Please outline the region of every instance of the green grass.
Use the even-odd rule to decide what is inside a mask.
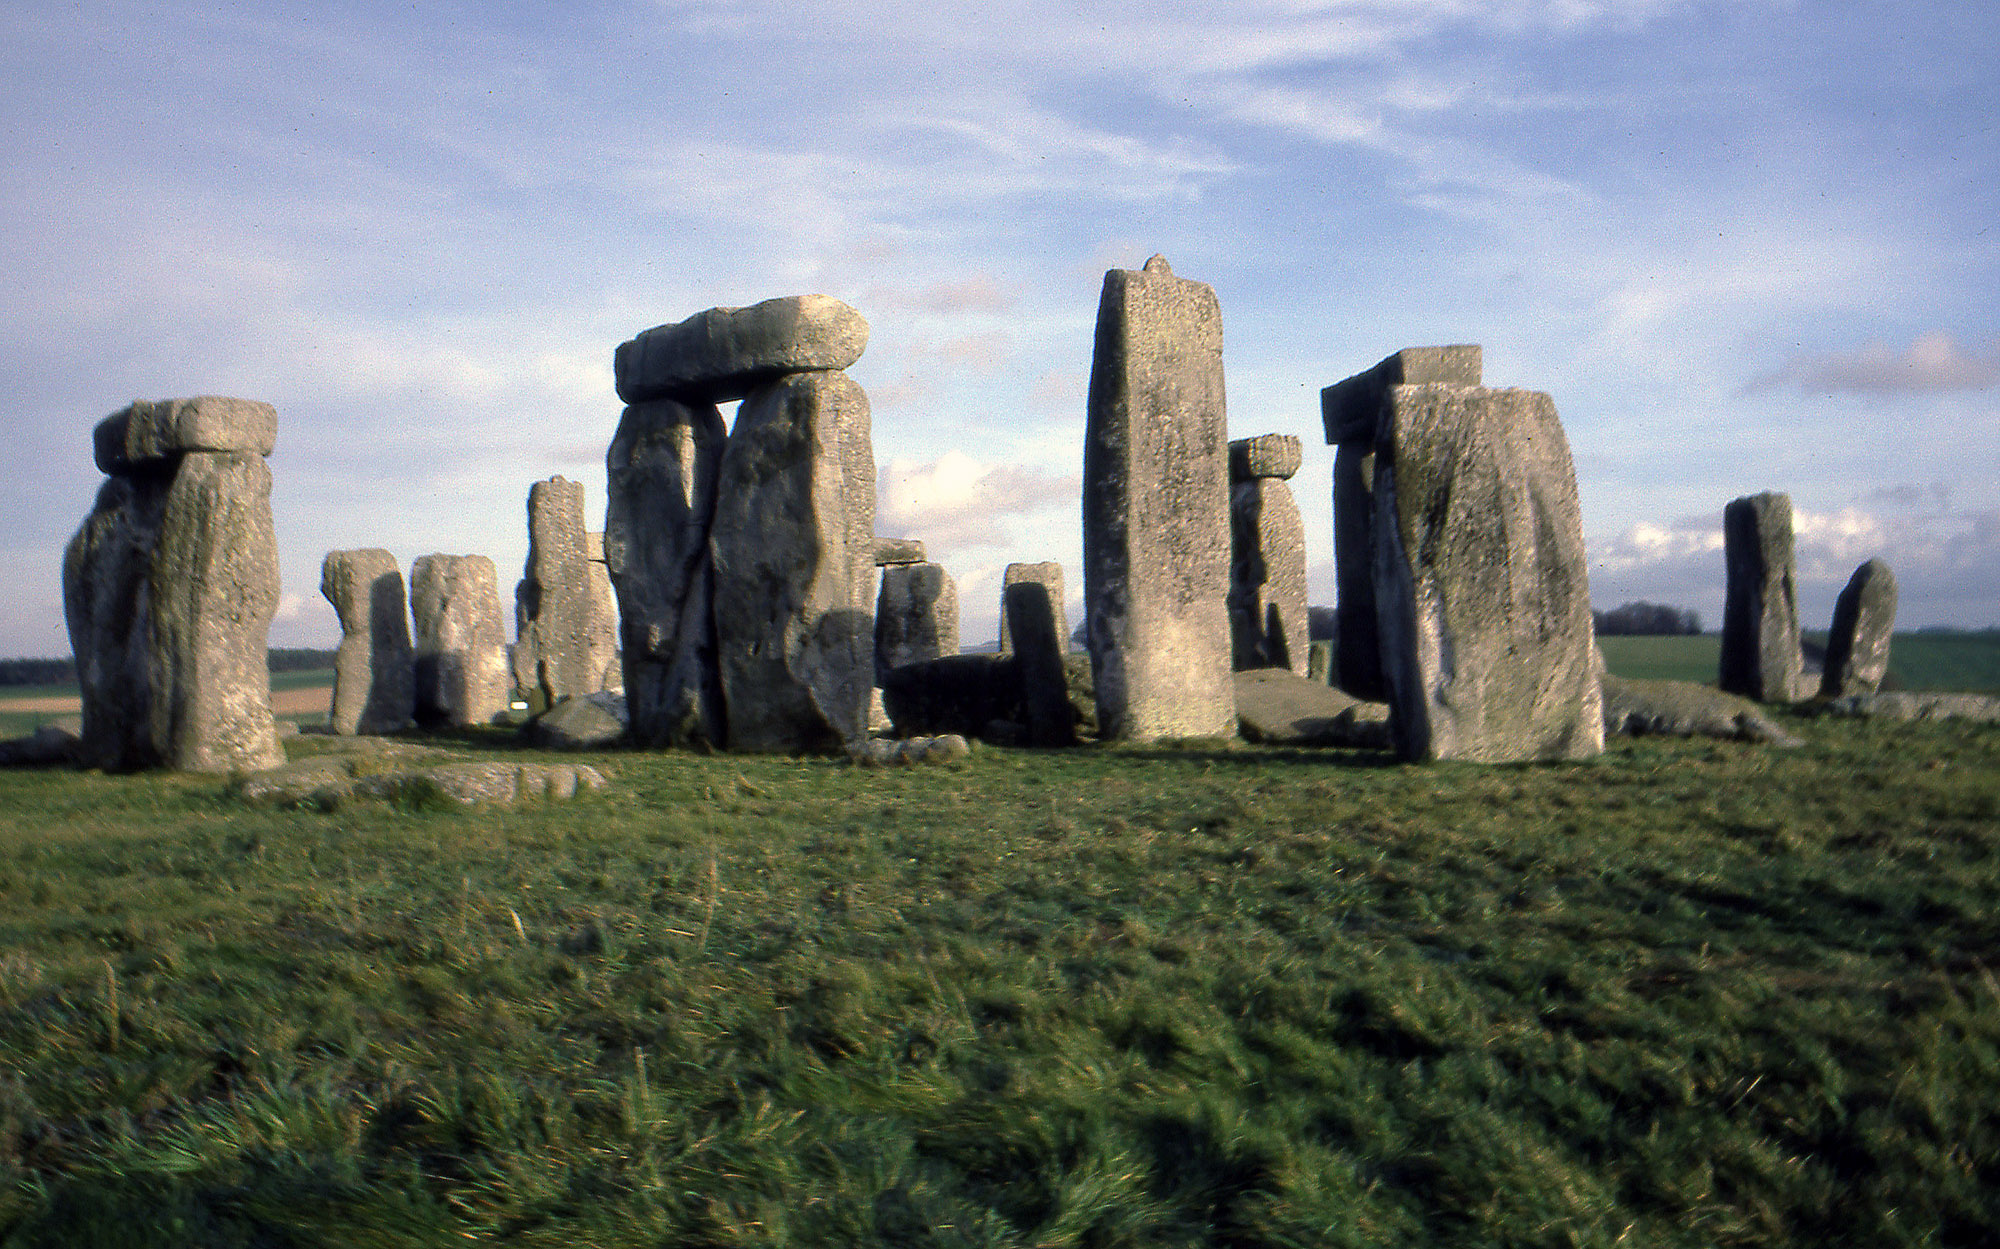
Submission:
[[[1884,689],[2000,693],[2000,632],[1986,631],[1960,634],[1898,633],[1893,639],[1889,674]],[[1607,636],[1598,638],[1610,672],[1628,678],[1681,680],[1713,685],[1718,677],[1720,635],[1707,634],[1691,636]],[[1826,633],[1808,631],[1803,637],[1824,646]]]
[[[1719,634],[1676,636],[1600,636],[1597,640],[1605,658],[1607,669],[1615,675],[1635,679],[1687,681],[1713,685],[1718,677],[1720,645]]]
[[[1799,752],[1709,741],[1628,741],[1586,766],[1401,768],[1369,755],[1246,748],[986,750],[951,768],[874,772],[826,760],[606,754],[617,788],[588,801],[488,814],[358,804],[329,813],[245,810],[212,778],[16,772],[0,775],[0,1245],[1051,1245],[1982,1245],[2000,1232],[2000,730],[1794,719]],[[476,731],[459,740],[498,752],[507,739]]]

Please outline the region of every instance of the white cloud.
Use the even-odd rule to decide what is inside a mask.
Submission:
[[[1019,466],[985,464],[959,451],[949,451],[928,464],[894,458],[878,472],[877,531],[888,535],[917,537],[936,551],[1004,545],[1011,540],[1009,522],[1024,519],[1058,505],[1074,507],[1081,481]]]

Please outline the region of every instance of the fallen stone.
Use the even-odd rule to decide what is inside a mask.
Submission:
[[[625,739],[628,728],[628,701],[625,695],[605,691],[563,699],[547,711],[529,720],[524,727],[524,734],[532,744],[545,749],[570,750],[596,750],[614,745]]]
[[[1845,717],[1903,720],[1963,720],[1978,723],[2000,723],[2000,697],[1962,693],[1877,692],[1849,694],[1823,704],[1824,712]]]
[[[1459,759],[1481,762],[1582,759],[1602,752],[1601,692],[1593,670],[1594,638],[1579,504],[1570,453],[1551,398],[1539,392],[1429,384],[1391,388],[1378,433],[1375,490],[1376,595],[1379,639],[1398,753],[1407,760]]]
[[[1083,527],[1088,648],[1092,659],[1100,732],[1110,739],[1143,741],[1169,737],[1230,737],[1236,732],[1227,598],[1229,587],[1229,490],[1221,315],[1214,292],[1207,284],[1176,278],[1164,257],[1154,256],[1141,271],[1111,270],[1105,275],[1096,328],[1084,450]]]
[[[1898,598],[1896,579],[1887,562],[1873,558],[1858,567],[1837,600],[1822,667],[1819,695],[1831,698],[1876,691],[1887,673]]]
[[[947,656],[898,668],[887,675],[881,691],[896,736],[913,737],[955,733],[999,744],[1021,744],[1027,740],[1027,718],[1023,703],[1023,689],[1017,656],[986,653]],[[1064,674],[1072,724],[1079,735],[1096,736],[1095,699],[1088,656],[1065,656]],[[993,725],[1012,726],[996,735]]]
[[[1392,747],[1387,704],[1359,700],[1334,688],[1283,669],[1267,668],[1235,672],[1233,676],[1240,732],[1248,740],[1264,744],[1315,747],[1343,747],[1386,750]]]
[[[415,706],[415,658],[408,627],[403,575],[395,558],[387,549],[370,548],[328,552],[323,561],[321,593],[334,607],[344,633],[336,653],[330,721],[334,733],[342,735],[395,733],[413,724]]]
[[[617,395],[628,405],[662,398],[711,404],[743,398],[754,390],[785,375],[843,370],[858,360],[868,341],[868,324],[854,308],[834,298],[817,294],[776,298],[748,307],[711,309],[674,324],[654,327],[618,346],[613,362]]]
[[[965,737],[955,734],[903,739],[873,739],[851,746],[848,752],[852,762],[861,767],[887,767],[947,763],[969,756],[970,747]]]
[[[878,538],[875,541],[873,560],[878,567],[908,564],[921,564],[927,562],[924,544],[920,540],[903,538]]]
[[[1718,684],[1723,690],[1762,702],[1789,702],[1800,695],[1801,657],[1796,599],[1792,505],[1787,493],[1768,492],[1731,501],[1724,510],[1725,556],[1727,577]]]
[[[1756,703],[1710,686],[1687,682],[1622,678],[1605,674],[1601,676],[1604,728],[1607,736],[1699,736],[1764,743],[1789,749],[1804,743],[1774,722]]]
[[[463,808],[484,805],[509,806],[536,800],[565,800],[608,788],[608,779],[595,768],[580,764],[492,762],[449,758],[396,759],[374,751],[301,760],[243,777],[234,790],[244,801],[263,806],[304,806],[330,811],[349,801],[369,798],[408,801],[437,800]]]
[[[409,586],[413,624],[415,719],[428,727],[488,724],[508,709],[512,685],[496,568],[487,556],[431,554],[418,558],[412,566]]]
[[[277,417],[274,408],[268,403],[216,396],[136,402],[98,424],[93,433],[94,455],[99,470],[109,475],[130,474],[148,464],[171,460],[189,452],[236,453],[268,457],[275,447]]]

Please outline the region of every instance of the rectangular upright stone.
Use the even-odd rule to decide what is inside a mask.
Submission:
[[[336,655],[330,726],[336,735],[374,735],[398,732],[413,723],[415,704],[414,652],[410,636],[403,576],[395,557],[386,549],[370,548],[328,552],[323,561],[321,592],[335,609],[344,633]]]
[[[524,576],[517,588],[517,641],[513,662],[515,684],[545,707],[567,698],[603,691],[613,685],[617,646],[616,622],[606,570],[590,558],[590,535],[585,522],[583,485],[558,476],[532,485],[527,505],[530,541]]]
[[[1015,647],[1013,661],[1020,684],[1021,706],[1027,746],[1062,747],[1076,745],[1075,712],[1069,700],[1066,664],[1067,639],[1061,628],[1061,615],[1048,583],[1024,578],[1003,588],[1002,618]]]
[[[1015,650],[1011,626],[1005,607],[1005,596],[1009,586],[1027,581],[1047,586],[1055,620],[1055,627],[1062,641],[1063,653],[1067,655],[1070,633],[1070,628],[1066,612],[1066,593],[1064,572],[1060,562],[1046,561],[1042,562],[1017,562],[1008,564],[1003,571],[1002,606],[999,621],[999,654],[1012,654]]]
[[[1389,388],[1376,443],[1375,585],[1379,638],[1397,751],[1405,760],[1458,759],[1485,762],[1586,758],[1601,752],[1603,728],[1579,505],[1570,453],[1551,398],[1538,392],[1430,384]]]
[[[894,668],[959,653],[959,606],[955,582],[941,565],[925,562],[883,565],[875,613],[875,668],[877,684]]]
[[[486,724],[508,708],[512,682],[506,651],[506,632],[498,590],[497,571],[492,560],[484,555],[431,554],[418,558],[411,567],[409,586],[415,666],[415,717],[428,728]]]
[[[1796,599],[1792,505],[1787,493],[1767,492],[1734,500],[1724,510],[1726,585],[1718,684],[1723,690],[1762,702],[1787,702],[1798,696],[1802,667]]]
[[[1087,634],[1102,738],[1141,740],[1188,736],[1229,737],[1236,731],[1227,600],[1229,584],[1229,488],[1221,316],[1211,287],[1176,277],[1163,257],[1155,257],[1140,271],[1111,270],[1105,277],[1098,317],[1088,403],[1083,494]]]

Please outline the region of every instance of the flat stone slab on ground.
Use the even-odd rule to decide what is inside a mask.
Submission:
[[[1346,747],[1386,750],[1392,748],[1387,704],[1356,699],[1338,689],[1279,667],[1239,671],[1233,674],[1237,714],[1242,737],[1254,742],[1276,745]]]
[[[1766,743],[1783,747],[1797,747],[1803,743],[1776,724],[1755,702],[1710,686],[1689,682],[1619,678],[1606,674],[1601,677],[1603,715],[1606,736],[1698,736]]]
[[[628,404],[669,397],[686,401],[723,402],[742,399],[752,390],[785,374],[843,370],[855,362],[867,346],[869,325],[855,308],[829,296],[813,294],[775,298],[747,307],[709,309],[680,322],[648,329],[615,349],[614,372],[617,395]]]
[[[1840,716],[1905,720],[1932,720],[1953,719],[1984,723],[2000,723],[2000,697],[1961,693],[1911,692],[1856,693],[1832,700],[1823,705],[1824,712]]]
[[[565,800],[608,788],[609,782],[602,772],[586,765],[566,763],[525,763],[475,760],[428,748],[372,749],[365,747],[305,758],[242,778],[235,790],[248,803],[275,806],[313,806],[329,810],[355,798],[436,798],[457,806],[512,806],[532,800]]]

